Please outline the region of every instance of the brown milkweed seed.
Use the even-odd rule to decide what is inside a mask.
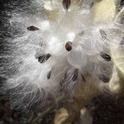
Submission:
[[[32,31],[36,31],[40,29],[34,26],[30,26],[26,28],[28,29],[26,30]]]
[[[64,9],[68,10],[71,4],[71,0],[63,0],[62,4],[63,4]]]
[[[65,49],[68,51],[71,51],[72,49],[72,42],[68,41],[65,45]]]

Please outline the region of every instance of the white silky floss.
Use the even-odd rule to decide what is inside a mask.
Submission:
[[[33,101],[38,100],[36,97],[40,90],[41,97],[38,96],[39,100],[45,99],[47,102],[47,95],[50,94],[54,96],[54,97],[58,96],[61,89],[61,84],[64,79],[67,72],[72,75],[67,81],[71,86],[71,81],[74,73],[74,69],[79,69],[79,73],[91,70],[90,73],[97,77],[97,70],[100,64],[98,59],[100,55],[98,54],[103,50],[103,47],[107,46],[103,42],[100,33],[99,33],[101,22],[94,24],[92,15],[92,9],[90,8],[92,1],[88,0],[73,0],[68,10],[64,9],[63,5],[61,0],[35,0],[32,2],[32,6],[38,7],[38,12],[31,14],[20,13],[16,14],[11,18],[11,22],[19,24],[21,28],[20,30],[24,33],[11,40],[9,44],[13,43],[15,47],[13,51],[12,57],[14,57],[12,64],[17,66],[16,73],[8,78],[6,88],[11,89],[11,88],[15,89],[18,99],[15,98],[16,102],[13,104],[18,104],[27,98],[26,95],[33,96]],[[27,31],[25,26],[31,26],[34,25],[40,29],[36,31]],[[64,45],[68,42],[72,42],[72,51],[67,51]],[[44,98],[43,96],[44,91],[47,94]],[[97,69],[93,71],[92,67]],[[31,90],[27,92],[26,88]],[[47,59],[47,55],[51,54]],[[20,96],[17,94],[23,94]],[[41,61],[37,59],[41,59]],[[70,91],[73,89],[69,89]]]

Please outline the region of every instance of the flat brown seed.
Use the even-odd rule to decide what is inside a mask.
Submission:
[[[68,41],[65,45],[65,49],[68,51],[71,51],[72,49],[72,42]]]
[[[107,61],[111,61],[111,56],[106,53],[102,52],[101,51],[100,55],[103,59]]]
[[[38,57],[38,62],[43,63],[47,61],[51,56],[51,54],[47,53],[49,54],[42,55]]]
[[[64,9],[68,10],[71,4],[71,0],[63,0],[62,4],[63,4]]]
[[[32,31],[36,31],[40,29],[34,26],[30,26],[26,28],[28,29],[26,30]]]

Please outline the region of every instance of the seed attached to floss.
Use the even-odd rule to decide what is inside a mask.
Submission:
[[[106,54],[108,53],[101,52],[100,55],[101,57],[107,61],[111,61],[111,59],[110,55]]]
[[[68,10],[71,4],[71,0],[63,0],[62,2],[64,9]]]
[[[43,63],[47,61],[51,56],[51,54],[47,53],[49,54],[43,55],[38,57],[38,62]]]
[[[32,31],[36,31],[40,29],[34,26],[30,26],[26,28],[28,29],[26,30]]]
[[[71,51],[72,49],[72,42],[68,41],[65,45],[65,49],[68,51]]]

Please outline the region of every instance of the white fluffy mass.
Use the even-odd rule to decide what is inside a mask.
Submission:
[[[115,24],[115,22],[109,22],[105,23],[99,22],[94,23],[92,15],[92,0],[84,0],[83,2],[80,0],[72,1],[70,8],[68,10],[64,9],[61,0],[34,0],[30,2],[29,11],[21,9],[12,11],[11,16],[9,20],[10,26],[19,31],[16,36],[13,33],[13,37],[7,39],[7,43],[11,46],[11,52],[7,53],[4,57],[8,57],[9,65],[5,64],[6,68],[11,71],[8,75],[4,75],[8,78],[5,85],[5,89],[9,89],[12,100],[14,106],[21,106],[25,107],[29,106],[33,103],[36,103],[41,100],[43,105],[48,101],[49,97],[56,98],[65,94],[70,97],[73,95],[76,84],[84,82],[81,77],[83,75],[90,75],[91,79],[96,80],[96,82],[90,82],[100,85],[104,83],[104,81],[100,79],[100,76],[111,77],[113,70],[113,61],[105,61],[103,57],[101,57],[101,52],[111,55],[110,50],[110,44],[116,44],[117,40],[121,41],[121,37],[115,35],[117,30],[121,30],[119,31],[123,30],[119,24]],[[31,27],[29,26],[34,26],[38,28],[37,30],[33,31],[28,30],[27,27]],[[66,50],[65,44],[70,42],[71,51]]]

